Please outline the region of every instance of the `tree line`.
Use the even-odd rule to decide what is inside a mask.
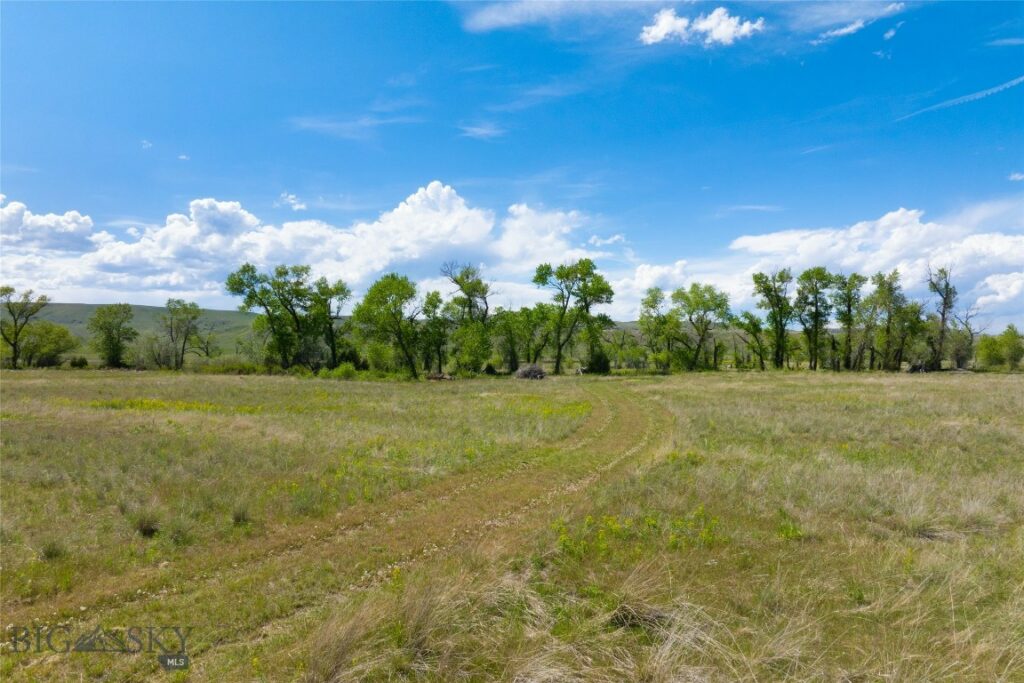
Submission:
[[[929,301],[914,301],[905,293],[899,271],[871,275],[833,273],[822,267],[810,267],[794,277],[790,269],[754,273],[751,284],[761,316],[753,311],[732,311],[728,294],[711,284],[697,283],[668,292],[656,287],[646,290],[636,324],[617,324],[597,309],[613,301],[613,288],[590,259],[536,267],[532,283],[550,294],[549,300],[516,309],[492,306],[496,293],[475,265],[447,262],[439,270],[450,286],[447,297],[439,289],[421,293],[412,279],[394,272],[381,276],[353,306],[351,289],[344,281],[313,277],[309,265],[280,266],[264,273],[248,262],[226,277],[226,291],[241,299],[240,310],[257,313],[248,335],[236,342],[235,356],[260,369],[315,373],[367,370],[433,375],[514,372],[521,365],[547,363],[557,375],[572,367],[597,374],[619,369],[660,372],[714,370],[727,366],[741,369],[878,370],[889,371],[976,367],[1019,367],[1024,351],[1021,334],[1012,324],[999,335],[985,335],[975,308],[962,306],[948,268],[928,270]],[[142,336],[132,326],[132,308],[127,304],[100,306],[88,324],[92,347],[107,365],[183,369],[189,355],[211,360],[224,353],[197,303],[169,299],[158,330]],[[2,287],[4,360],[11,367],[54,365],[81,344],[65,327],[35,318],[49,300]]]

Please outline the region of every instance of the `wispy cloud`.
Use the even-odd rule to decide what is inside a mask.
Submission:
[[[504,136],[508,131],[491,122],[481,122],[476,124],[472,124],[460,125],[459,127],[462,132],[462,136],[476,139],[487,140],[493,139]]]
[[[152,148],[153,144],[148,140],[144,139],[140,141],[140,145],[143,150],[146,150]]]
[[[884,4],[869,2],[830,2],[826,3],[798,3],[794,5],[797,13],[793,23],[797,29],[819,29],[831,26],[835,27],[819,33],[817,38],[810,41],[811,45],[820,45],[845,36],[855,34],[879,19],[896,14],[904,10],[905,6],[902,2]]]
[[[634,11],[640,3],[600,2],[582,2],[575,0],[553,0],[540,2],[531,0],[515,0],[482,4],[470,4],[472,8],[466,16],[463,23],[465,29],[472,32],[485,32],[531,25],[551,24],[575,17],[590,15],[610,15],[626,11]]]
[[[1013,172],[1008,176],[1008,180],[1017,182],[1024,181],[1024,173],[1020,172]]]
[[[884,40],[888,41],[894,38],[901,26],[906,22],[900,21],[893,27],[886,31],[883,35]]]
[[[588,243],[594,246],[606,246],[618,243],[626,243],[627,240],[623,234],[615,234],[609,237],[604,238],[594,235],[589,238]]]
[[[552,101],[577,95],[587,90],[585,83],[573,81],[554,81],[547,84],[522,88],[512,100],[504,103],[488,106],[489,110],[497,112],[509,112],[523,110]]]
[[[1024,45],[1024,37],[1013,37],[1009,38],[997,39],[987,43],[987,45],[993,47],[1016,46]]]
[[[186,161],[190,160],[190,156],[186,154],[178,154],[177,159],[182,161]]]
[[[367,115],[352,119],[341,119],[330,117],[315,116],[293,117],[290,121],[294,128],[318,133],[334,137],[351,140],[364,140],[370,138],[379,127],[420,123],[423,119],[413,116],[381,116]]]
[[[1019,85],[1024,82],[1024,75],[1012,80],[991,88],[960,97],[949,100],[933,105],[896,119],[897,122],[911,118],[927,112],[953,107],[983,99]]]
[[[832,144],[825,144],[823,145],[814,146],[806,148],[800,151],[800,155],[806,155],[813,154],[825,151],[831,149],[836,146]]]
[[[750,212],[757,213],[772,213],[782,211],[783,207],[778,205],[760,204],[742,204],[723,207],[716,215],[716,217],[723,217],[730,214]]]

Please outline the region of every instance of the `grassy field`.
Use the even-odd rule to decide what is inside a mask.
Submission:
[[[661,378],[484,379],[434,383],[386,383],[118,372],[18,371],[3,374],[0,605],[3,625],[64,624],[76,635],[98,626],[190,625],[188,672],[163,673],[152,654],[14,653],[6,645],[0,663],[3,680],[209,680],[213,681],[502,680],[540,681],[801,680],[1024,680],[1024,377],[983,375],[696,374]]]

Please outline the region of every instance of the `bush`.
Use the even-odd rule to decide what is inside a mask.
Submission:
[[[260,366],[254,363],[235,357],[219,357],[221,358],[210,359],[200,362],[196,362],[192,369],[199,374],[230,374],[241,375],[260,374],[262,371]]]
[[[541,379],[545,378],[546,374],[542,367],[536,364],[529,364],[520,367],[515,373],[515,377],[519,379]]]
[[[152,538],[159,531],[160,525],[159,518],[154,512],[147,510],[142,510],[133,515],[133,526],[139,534],[146,538]]]
[[[357,378],[358,372],[353,363],[347,362],[339,364],[335,369],[330,369],[324,368],[319,371],[318,376],[325,379],[344,380],[352,380]]]
[[[586,370],[587,374],[609,374],[611,370],[611,366],[609,357],[602,348],[596,348],[590,356]]]
[[[72,368],[80,369],[88,367],[88,361],[86,357],[81,356],[72,357],[69,361],[69,366]]]
[[[67,550],[61,541],[56,539],[48,539],[42,544],[41,551],[42,558],[46,560],[55,560],[66,556]]]
[[[493,376],[497,374],[497,371],[492,363],[487,363],[484,368],[483,371],[485,375]]]

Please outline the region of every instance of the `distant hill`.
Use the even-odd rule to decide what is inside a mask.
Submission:
[[[255,314],[236,311],[212,310],[204,309],[201,322],[212,325],[223,349],[228,350],[233,349],[235,340],[246,333],[251,327]],[[88,321],[94,314],[99,304],[51,303],[41,310],[38,317],[68,327],[72,333],[83,340],[88,340],[91,336],[87,328]],[[141,334],[160,332],[160,316],[167,310],[163,307],[153,306],[132,305],[134,316],[132,324]]]

